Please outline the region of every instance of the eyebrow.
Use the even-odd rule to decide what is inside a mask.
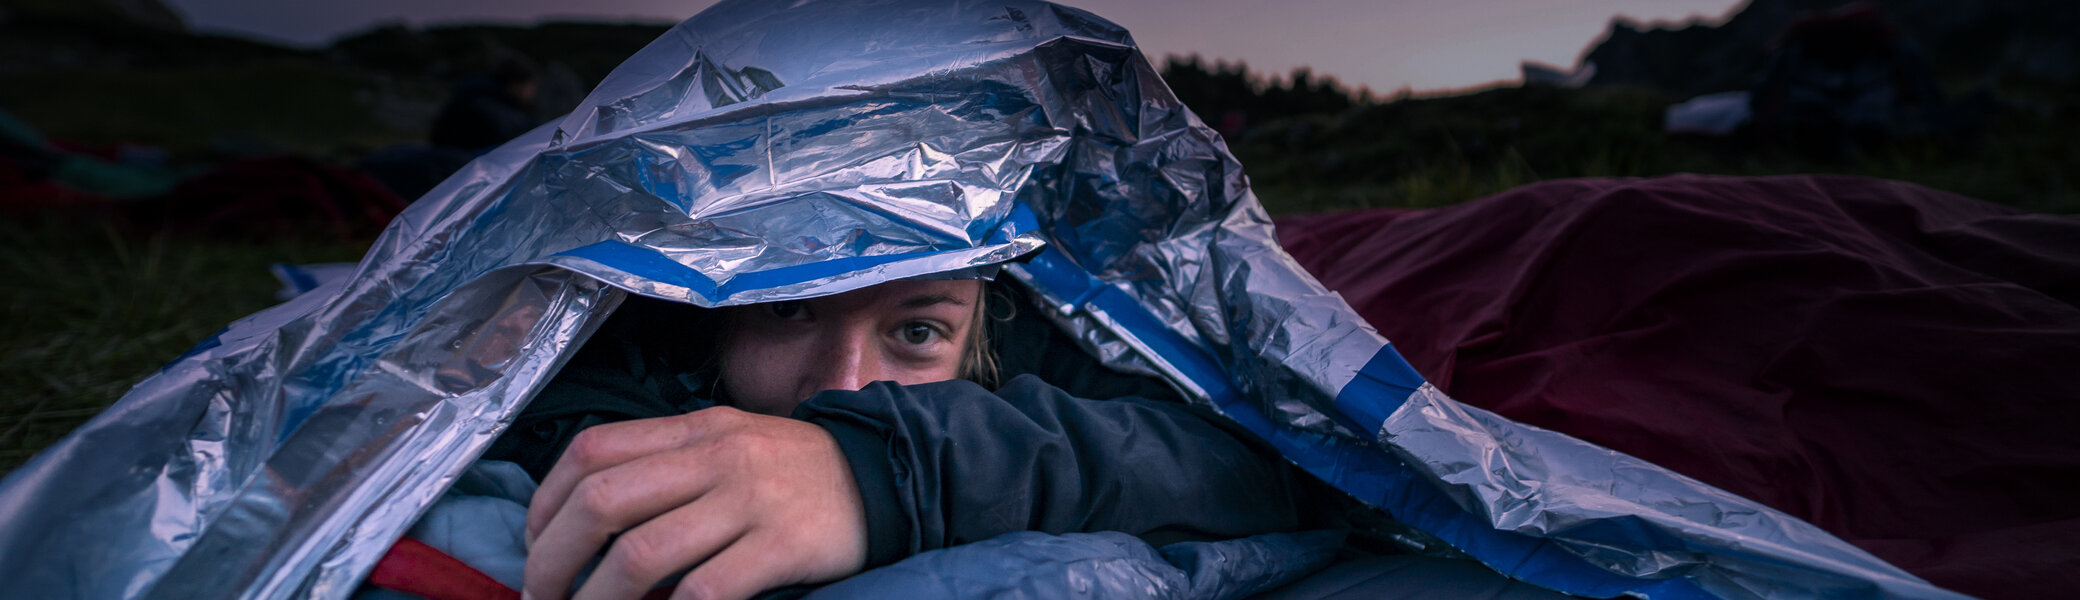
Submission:
[[[923,308],[939,304],[952,304],[962,306],[969,305],[966,301],[950,295],[940,294],[928,294],[915,296],[902,300],[899,304],[900,308],[911,309]]]

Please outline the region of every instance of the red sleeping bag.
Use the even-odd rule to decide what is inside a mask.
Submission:
[[[1424,376],[1459,400],[1637,456],[1799,516],[1939,586],[1987,598],[2066,597],[2080,586],[2080,347],[2080,218],[2030,214],[1910,184],[1837,176],[1742,178],[1686,175],[1644,180],[1571,180],[1537,183],[1468,204],[1433,210],[1379,210],[1280,219],[1279,238],[1296,259],[1370,321]]]

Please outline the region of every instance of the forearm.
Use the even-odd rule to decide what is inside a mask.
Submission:
[[[993,395],[972,383],[952,382],[909,387],[875,384],[859,392],[821,394],[794,413],[831,431],[850,462],[867,507],[871,564],[881,564],[918,552],[985,539],[1008,532],[1028,530],[1048,532],[1120,531],[1154,539],[1216,539],[1298,529],[1302,524],[1304,498],[1296,474],[1274,453],[1239,436],[1248,434],[1223,428],[1216,416],[1179,404],[1132,399],[1101,401],[1075,399],[1032,378],[1020,378]]]

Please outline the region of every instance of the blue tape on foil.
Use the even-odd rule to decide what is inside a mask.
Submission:
[[[1685,578],[1655,580],[1627,577],[1604,570],[1544,539],[1494,529],[1485,519],[1469,514],[1403,462],[1381,449],[1342,439],[1275,426],[1228,378],[1228,370],[1214,356],[1170,329],[1131,297],[1091,275],[1051,246],[1032,257],[1025,269],[1034,284],[1054,297],[1076,299],[1073,308],[1087,307],[1102,312],[1207,394],[1219,410],[1272,445],[1296,465],[1362,501],[1384,509],[1401,521],[1438,537],[1490,567],[1522,581],[1579,596],[1614,598],[1629,593],[1656,600],[1708,600],[1716,598]],[[1378,432],[1385,421],[1425,380],[1389,345],[1382,348],[1335,398],[1336,417],[1360,431]],[[1021,231],[1037,228],[1031,210],[1021,205],[1004,226]]]
[[[604,241],[562,252],[557,255],[586,259],[640,278],[685,288],[713,302],[718,302],[742,291],[770,289],[812,281],[901,261],[927,257],[959,250],[841,258],[797,265],[738,275],[725,284],[719,284],[698,271],[672,260],[652,249],[614,241]]]
[[[1619,575],[1595,566],[1549,540],[1494,529],[1484,518],[1472,515],[1398,459],[1376,452],[1391,462],[1390,468],[1378,472],[1391,480],[1382,495],[1361,495],[1350,489],[1359,498],[1386,509],[1403,522],[1430,533],[1497,570],[1518,579],[1571,594],[1598,597],[1614,597],[1630,592],[1656,599],[1705,599],[1716,598],[1686,579],[1642,579]],[[1400,408],[1424,381],[1390,345],[1382,347],[1333,401],[1336,407],[1371,426],[1363,431],[1380,432],[1387,417]]]
[[[320,283],[310,272],[300,266],[286,263],[272,263],[269,268],[281,278],[285,279],[290,290],[297,294],[306,293],[318,287]]]
[[[1381,348],[1339,393],[1334,402],[1336,408],[1354,421],[1354,428],[1359,431],[1376,432],[1389,416],[1400,408],[1405,402],[1426,381],[1389,345]]]

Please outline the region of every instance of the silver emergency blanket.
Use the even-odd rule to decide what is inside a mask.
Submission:
[[[1398,358],[1376,332],[1284,255],[1237,162],[1216,135],[1177,102],[1122,28],[1082,11],[1039,2],[725,2],[683,23],[618,67],[575,111],[481,157],[412,206],[391,225],[351,276],[235,323],[0,483],[0,563],[14,579],[0,597],[345,597],[388,547],[481,452],[629,292],[708,307],[817,296],[902,278],[987,276],[1004,263],[1051,305],[1054,318],[1099,358],[1120,369],[1158,374],[1266,436],[1316,475],[1394,511],[1389,502],[1358,492],[1369,475],[1338,456],[1361,455],[1402,465],[1484,531],[1556,542],[1579,561],[1621,580],[1676,581],[1723,598],[1828,596],[1847,589],[1873,597],[1943,597],[1947,595],[1795,519],[1630,458],[1464,407],[1424,385],[1385,395],[1346,392],[1377,357]],[[1490,564],[1541,586],[1568,588],[1531,565]],[[1643,537],[1574,534],[1618,518]]]

